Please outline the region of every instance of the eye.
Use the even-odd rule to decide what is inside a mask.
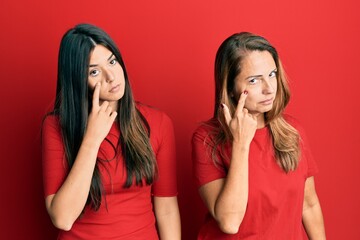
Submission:
[[[273,70],[275,71],[272,71],[269,75],[270,78],[275,77],[276,77],[277,70]]]
[[[114,57],[114,59],[110,60],[109,64],[110,62],[110,65],[114,65],[118,62],[117,61]]]
[[[95,76],[99,75],[100,71],[96,69],[94,69],[90,71],[89,75],[92,77],[97,77]]]
[[[256,78],[251,78],[253,79],[249,79],[249,84],[253,85],[257,83],[259,80]]]

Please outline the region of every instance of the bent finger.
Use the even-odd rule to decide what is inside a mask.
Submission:
[[[105,111],[106,111],[110,104],[108,101],[104,101],[104,103],[103,101],[100,107],[100,110]]]
[[[111,106],[110,105],[106,108],[105,112],[109,115],[113,112],[113,110]]]
[[[227,105],[223,103],[222,102],[221,106],[223,110],[224,117],[227,124],[228,125],[229,125],[232,118],[230,112],[230,111]]]
[[[114,121],[115,120],[117,116],[117,112],[115,111],[111,113],[110,116],[111,120]]]

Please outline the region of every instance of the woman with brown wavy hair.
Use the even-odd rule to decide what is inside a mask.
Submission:
[[[276,49],[264,38],[250,33],[242,32],[231,36],[222,43],[217,53],[215,63],[215,108],[213,118],[207,121],[196,130],[192,140],[194,169],[196,182],[199,188],[199,192],[209,212],[205,222],[200,231],[198,239],[268,239],[285,240],[302,239],[302,224],[310,239],[326,239],[321,208],[315,189],[313,175],[318,171],[311,154],[303,130],[295,120],[283,112],[290,99],[289,89],[283,68]]]

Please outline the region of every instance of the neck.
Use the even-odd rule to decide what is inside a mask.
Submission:
[[[258,129],[266,127],[265,126],[265,118],[264,113],[260,113],[252,115],[255,116],[257,120],[257,127]]]

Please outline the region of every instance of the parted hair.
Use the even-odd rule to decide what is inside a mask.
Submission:
[[[125,66],[120,52],[115,43],[108,34],[101,29],[93,25],[87,24],[80,24],[66,32],[61,41],[58,58],[58,70],[56,96],[53,114],[57,115],[59,118],[66,159],[70,169],[73,165],[82,142],[88,121],[88,117],[92,107],[92,92],[88,86],[88,73],[90,56],[96,45],[101,45],[105,47],[113,53],[123,70],[125,81],[125,89],[123,97],[119,100],[117,112],[118,116],[116,122],[120,130],[120,136],[116,146],[106,139],[114,148],[117,154],[122,154],[127,174],[127,180],[123,187],[128,188],[135,182],[136,185],[142,185],[145,179],[145,184],[151,184],[154,180],[157,174],[157,168],[154,153],[150,144],[150,129],[149,125],[144,117],[137,108],[134,100]],[[89,195],[87,202],[94,210],[98,210],[101,204],[102,195],[105,194],[99,171],[99,164],[103,164],[111,159],[98,159],[93,174]]]
[[[215,64],[215,97],[214,116],[221,128],[215,128],[213,132],[213,138],[212,157],[217,162],[216,151],[219,145],[223,146],[225,142],[231,141],[232,137],[224,118],[223,113],[220,107],[220,103],[225,103],[229,108],[232,115],[234,114],[237,103],[231,96],[234,88],[236,77],[241,73],[242,61],[252,51],[268,51],[272,56],[275,62],[277,69],[276,77],[278,86],[274,102],[273,107],[270,111],[265,113],[265,123],[269,126],[276,159],[278,163],[285,172],[293,171],[297,168],[300,155],[300,150],[299,143],[300,137],[298,131],[285,120],[283,116],[283,112],[290,99],[290,92],[287,79],[276,49],[263,37],[246,32],[243,32],[234,34],[226,39],[219,48],[216,55]]]

